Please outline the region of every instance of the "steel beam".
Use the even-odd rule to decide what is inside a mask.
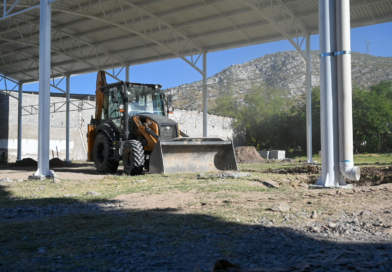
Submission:
[[[50,137],[50,75],[51,71],[50,67],[51,63],[51,6],[47,0],[41,0],[40,7],[40,35],[39,58],[39,105],[40,109],[39,113],[38,136],[38,168],[35,174],[37,176],[50,176],[49,167]]]
[[[312,91],[311,78],[311,55],[310,38],[311,38],[310,34],[306,34],[306,54],[308,58],[306,61],[306,68],[305,75],[306,91],[305,89],[306,97],[306,125],[307,147],[307,162],[312,164],[313,163],[312,154],[313,156],[312,149],[312,104],[311,95]]]
[[[70,140],[70,75],[67,75],[66,78],[66,162],[71,162],[70,159],[70,152],[69,148],[70,148],[69,144]]]
[[[6,8],[7,4],[6,5],[6,0],[4,0],[3,9],[3,16],[0,16],[0,21],[8,19],[12,17],[29,11],[40,7],[40,5],[37,5],[25,8],[25,9],[12,13],[11,12],[15,6],[18,2],[19,0],[13,4],[13,5],[7,12]]]
[[[18,134],[17,157],[17,161],[21,161],[22,159],[22,119],[23,95],[22,86],[23,88],[23,83],[19,83],[18,108]]]
[[[208,118],[207,113],[208,101],[207,96],[208,98],[207,79],[207,53],[205,50],[203,53],[203,90],[202,94],[203,98],[203,137],[207,137],[208,135],[208,130],[207,132],[208,124]]]
[[[243,2],[251,8],[263,18],[269,22],[277,30],[293,45],[305,60],[308,58],[301,48],[301,44],[299,42],[295,42],[294,40],[285,28],[284,28],[276,21],[274,17],[274,12],[272,15],[264,10],[263,7],[260,6],[260,2],[253,2],[253,0],[243,0]],[[301,31],[303,31],[301,25],[297,23],[296,19],[292,17],[293,21],[293,26],[297,26],[299,27]],[[282,8],[286,7],[287,6],[282,6]],[[289,15],[291,14],[293,13],[289,13]],[[303,33],[301,34],[305,34],[307,33]]]
[[[125,79],[128,83],[129,81],[130,66],[128,65],[127,64],[126,69],[125,74],[126,72]]]
[[[55,9],[53,10],[64,12],[62,13],[78,16],[87,18],[104,23],[110,25],[114,26],[128,33],[135,34],[160,46],[166,49],[189,64],[201,74],[203,73],[197,66],[186,58],[181,53],[178,47],[178,42],[176,42],[178,48],[173,49],[166,44],[163,39],[157,40],[151,37],[145,32],[140,31],[128,25],[128,26],[121,23],[116,23],[109,20],[105,18],[102,18],[97,16],[79,12],[75,12],[67,10],[61,9]],[[175,29],[173,29],[174,34],[176,35]]]

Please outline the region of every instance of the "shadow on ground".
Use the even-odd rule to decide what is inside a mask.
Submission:
[[[75,163],[66,163],[61,161],[61,164],[55,164],[54,166],[50,166],[50,170],[52,170],[59,175],[61,179],[78,179],[85,175],[84,179],[85,178],[94,178],[97,176],[106,176],[106,174],[99,173],[95,168],[93,162]],[[6,164],[0,164],[0,173],[4,176],[15,174],[19,174],[17,179],[27,179],[29,175],[33,175],[37,170],[37,166],[29,165],[22,165],[15,163],[8,163]],[[116,172],[110,175],[123,175],[124,174],[122,163]],[[92,175],[90,177],[86,175]]]
[[[15,200],[18,208],[13,209],[17,216],[11,218],[0,218],[0,270],[5,271],[38,270],[71,271],[193,271],[196,265],[203,271],[211,271],[214,262],[222,258],[243,267],[265,267],[257,271],[391,271],[392,263],[392,245],[388,243],[354,243],[314,238],[292,229],[225,221],[218,216],[212,216],[198,213],[186,214],[180,209],[168,209],[138,210],[125,207],[114,209],[120,203],[109,201],[105,204],[79,202],[72,199],[54,199],[58,202],[69,203],[45,206],[45,217],[36,216],[37,212],[48,199],[34,200],[34,205],[30,200]],[[0,184],[0,198],[10,198],[10,194]],[[0,207],[3,216],[9,210]],[[28,214],[24,218],[17,214]]]

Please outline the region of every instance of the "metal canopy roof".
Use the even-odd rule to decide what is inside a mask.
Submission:
[[[209,52],[288,39],[297,49],[301,48],[306,33],[317,34],[319,29],[318,8],[318,0],[101,0],[59,0],[52,3],[52,77],[58,77],[126,66],[174,58],[182,58],[196,69],[200,69],[195,65],[204,51]],[[0,73],[18,81],[29,82],[38,80],[39,50],[39,8],[33,8],[39,5],[40,0],[7,0],[0,4],[1,9],[6,1],[6,16],[0,17]],[[356,27],[392,21],[392,0],[351,0],[351,26]],[[27,9],[32,8],[27,12],[18,13]]]

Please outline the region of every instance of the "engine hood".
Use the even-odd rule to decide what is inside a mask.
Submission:
[[[136,114],[140,117],[143,118],[147,118],[153,121],[159,125],[177,125],[177,122],[169,118],[164,116],[160,116],[151,114]]]

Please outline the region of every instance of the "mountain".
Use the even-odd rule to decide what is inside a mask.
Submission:
[[[305,90],[305,61],[297,51],[286,51],[267,55],[244,63],[230,66],[209,78],[207,82],[209,94],[208,97],[208,104],[209,108],[214,107],[214,102],[222,93],[230,91],[240,99],[244,95],[255,87],[262,85],[287,90],[291,96],[303,97]],[[392,81],[392,57],[377,57],[356,52],[352,52],[352,76],[353,86],[367,88],[378,83],[383,80]],[[167,90],[173,94],[175,107],[188,110],[202,110],[202,80],[188,84],[184,84]],[[320,86],[319,58],[319,51],[312,51],[312,86]]]

